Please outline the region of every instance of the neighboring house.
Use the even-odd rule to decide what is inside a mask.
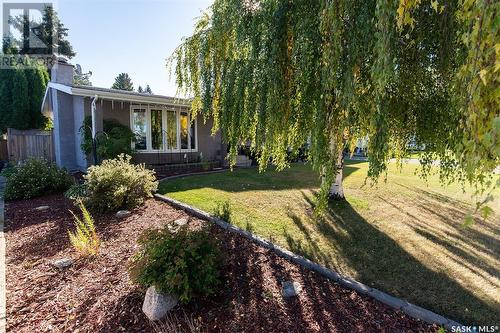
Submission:
[[[51,81],[48,85],[42,105],[42,112],[53,120],[53,130],[55,158],[57,164],[70,170],[85,170],[93,161],[91,156],[86,156],[81,147],[82,139],[81,128],[85,117],[92,116],[92,133],[97,136],[103,130],[103,119],[112,119],[131,128],[137,139],[133,144],[134,152],[133,157],[134,161],[151,165],[186,164],[203,161],[216,161],[222,164],[226,156],[227,148],[222,141],[220,133],[211,136],[212,120],[208,119],[205,123],[200,115],[191,122],[190,102],[184,99],[103,88],[73,85],[74,67],[61,58],[52,70]]]

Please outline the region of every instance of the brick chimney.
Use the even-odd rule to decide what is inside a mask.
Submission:
[[[73,85],[74,68],[65,58],[61,57],[57,57],[56,61],[51,70],[51,82],[58,83],[66,85]]]

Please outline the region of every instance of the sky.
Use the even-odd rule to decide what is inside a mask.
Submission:
[[[144,88],[148,83],[155,94],[175,96],[176,92],[175,82],[166,69],[166,60],[181,42],[183,38],[192,34],[196,18],[211,4],[213,0],[100,0],[58,0],[56,6],[60,19],[68,29],[69,39],[77,55],[69,61],[73,64],[81,64],[83,72],[92,71],[91,81],[93,86],[110,88],[118,74],[124,72],[129,74],[136,90],[139,84]]]

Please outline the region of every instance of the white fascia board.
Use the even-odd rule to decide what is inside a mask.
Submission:
[[[98,91],[90,89],[76,88],[72,88],[72,93],[75,95],[89,97],[94,97],[97,95],[100,99],[109,100],[126,101],[135,103],[150,104],[159,104],[172,106],[185,107],[190,107],[189,103],[184,103],[180,101],[173,98],[150,96],[133,95],[125,94],[114,92]]]
[[[98,96],[98,98],[108,100],[124,101],[143,104],[155,104],[172,106],[177,107],[190,107],[190,102],[185,102],[179,99],[166,97],[135,95],[125,94],[117,92],[101,91],[76,87],[73,87],[53,82],[49,82],[47,88],[53,88],[68,94],[73,95],[87,97],[93,97]]]

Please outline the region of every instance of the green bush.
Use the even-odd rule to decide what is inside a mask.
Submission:
[[[49,162],[43,159],[33,158],[14,168],[9,171],[5,192],[5,200],[27,199],[47,194],[65,191],[73,184],[73,180],[66,170],[58,168],[55,164]]]
[[[103,161],[101,165],[96,166],[92,166],[88,169],[88,173],[84,176],[86,189],[86,194],[85,203],[94,210],[98,212],[105,212],[117,210],[123,208],[132,208],[141,204],[157,190],[158,184],[154,175],[154,171],[146,169],[144,165],[135,165],[130,162],[131,157],[121,153],[117,158]]]
[[[184,225],[175,234],[167,227],[162,229],[145,231],[138,239],[139,251],[132,257],[129,269],[130,277],[132,281],[146,288],[152,285],[164,292],[178,296],[181,302],[187,303],[194,297],[204,297],[214,294],[220,282],[220,274],[221,260],[219,249],[214,239],[205,229],[190,232]]]
[[[100,133],[97,137],[97,156],[99,160],[115,158],[120,154],[126,154],[130,155],[132,152],[132,148],[131,143],[135,138],[134,134],[130,128],[114,120],[105,119],[103,122],[103,133]],[[80,131],[83,136],[83,140],[81,146],[81,148],[85,154],[90,155],[92,151],[91,121],[91,117],[86,117]]]
[[[80,201],[85,199],[87,195],[87,186],[84,184],[73,184],[65,193],[64,191],[64,196],[69,199],[77,201]]]

